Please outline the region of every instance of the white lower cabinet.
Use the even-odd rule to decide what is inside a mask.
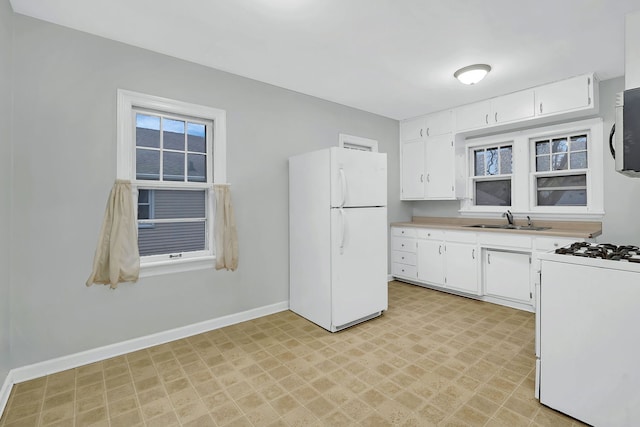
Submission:
[[[477,295],[481,295],[477,256],[477,245],[465,243],[447,242],[446,245],[445,268],[446,274],[446,286],[456,290]]]
[[[482,300],[530,311],[535,311],[535,290],[538,280],[539,263],[537,254],[553,250],[584,239],[567,237],[539,236],[527,234],[508,234],[496,232],[483,232],[424,228],[420,227],[392,227],[391,238],[391,268],[392,276],[418,284],[426,285],[445,291],[473,296]]]
[[[396,277],[405,278],[413,280],[417,280],[416,237],[416,228],[401,228],[393,227],[391,233],[391,263],[392,275]]]
[[[419,239],[417,245],[417,261],[418,279],[429,284],[444,286],[444,242],[440,240],[423,240]]]
[[[507,299],[528,304],[532,304],[533,294],[531,287],[531,253],[503,251],[488,249],[485,252],[484,272],[485,290],[486,295]]]

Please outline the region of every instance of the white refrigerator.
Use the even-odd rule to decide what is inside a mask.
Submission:
[[[289,158],[290,309],[327,330],[335,332],[380,315],[388,306],[387,271],[387,154],[333,147]]]

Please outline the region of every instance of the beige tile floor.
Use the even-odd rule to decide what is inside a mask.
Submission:
[[[381,317],[338,333],[331,334],[291,312],[283,312],[15,385],[0,423],[0,427],[31,426],[335,426],[386,426],[390,425],[423,426],[562,426],[581,425],[576,421],[541,405],[534,398],[534,314],[391,281],[389,288],[389,310]]]

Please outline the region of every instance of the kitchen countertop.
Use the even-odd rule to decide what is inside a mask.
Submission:
[[[506,219],[473,218],[425,217],[413,217],[411,222],[402,222],[392,223],[391,226],[400,227],[433,228],[470,231],[479,232],[523,234],[552,237],[554,236],[563,237],[571,237],[589,239],[601,235],[602,231],[602,223],[597,221],[567,221],[533,220],[533,226],[552,227],[544,230],[491,229],[481,228],[473,228],[467,226],[478,224],[492,224],[501,225],[506,224]],[[525,220],[516,220],[515,225],[527,225]]]

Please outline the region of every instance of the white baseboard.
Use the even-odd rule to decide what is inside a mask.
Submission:
[[[9,399],[12,387],[14,383],[13,378],[12,371],[9,371],[5,380],[0,389],[0,416],[2,415],[7,404]]]
[[[278,303],[193,324],[101,347],[13,369],[9,374],[2,391],[4,393],[6,387],[10,391],[11,385],[103,360],[142,349],[195,335],[283,311],[289,309],[289,301]],[[0,406],[0,415],[5,407]],[[0,393],[0,400],[4,395]]]

